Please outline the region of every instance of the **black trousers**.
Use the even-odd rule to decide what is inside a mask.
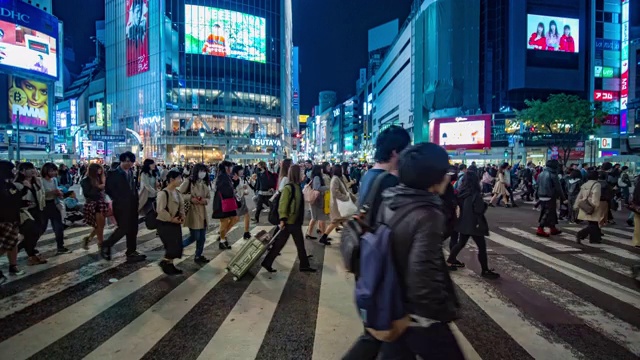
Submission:
[[[158,221],[158,225],[157,229],[159,237],[163,244],[165,249],[165,258],[170,260],[174,259],[178,259],[182,257],[183,251],[183,247],[181,226],[178,224],[167,222]]]
[[[127,250],[127,254],[135,252],[137,248],[138,218],[138,211],[137,213],[138,205],[136,201],[129,204],[122,204],[114,202],[113,205],[113,211],[117,224],[116,230],[104,241],[103,246],[108,248],[112,247],[124,237],[126,236]]]
[[[302,225],[295,224],[291,225],[286,224],[283,230],[280,233],[262,263],[265,267],[271,267],[276,258],[288,241],[290,235],[292,236],[297,250],[300,268],[308,268],[310,265],[304,243],[304,236],[302,230]]]
[[[258,200],[256,205],[255,218],[256,222],[259,222],[259,217],[262,210],[263,205],[265,205],[268,207],[270,206],[270,202],[269,200],[271,196],[267,195],[258,195]]]
[[[422,327],[409,327],[399,339],[390,343],[383,343],[381,350],[381,360],[395,360],[414,359],[419,355],[421,359],[438,360],[465,360],[464,356],[452,332],[446,323],[436,323],[426,328]]]
[[[553,228],[558,222],[556,199],[552,199],[548,201],[541,201],[541,210],[539,218],[539,227],[548,227]]]
[[[348,351],[343,357],[342,360],[373,360],[377,359],[380,350],[383,343],[372,336],[365,330],[363,335],[360,336]]]
[[[45,232],[50,220],[55,236],[55,240],[59,249],[64,247],[64,226],[62,220],[62,216],[60,211],[56,205],[55,200],[47,200],[44,208],[41,214],[41,233]]]
[[[40,214],[39,210],[38,212],[31,212],[32,216],[37,215],[38,217],[33,220],[27,220],[21,224],[19,228],[20,234],[22,234],[24,238],[19,244],[18,247],[19,250],[23,248],[29,257],[36,255],[35,250],[38,240],[41,235]]]
[[[451,250],[448,260],[450,262],[456,259],[461,250],[465,247],[467,243],[469,238],[472,237],[478,248],[478,259],[482,269],[484,271],[488,270],[488,262],[486,240],[484,236],[469,235],[465,234],[459,234],[459,240],[455,246]]]
[[[601,234],[601,230],[597,221],[589,221],[586,227],[577,232],[578,238],[583,239],[588,236],[591,243],[598,243],[602,241]]]

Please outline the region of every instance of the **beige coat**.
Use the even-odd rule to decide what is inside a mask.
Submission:
[[[185,224],[184,225],[190,229],[199,230],[208,228],[208,217],[205,205],[195,204],[192,201],[190,209],[186,216]],[[210,201],[211,193],[209,188],[205,182],[199,179],[195,184],[191,185],[191,189],[189,190],[190,179],[185,179],[178,190],[180,191],[185,201],[191,201],[192,196],[195,197],[202,197],[208,204]]]
[[[173,218],[177,216],[182,216],[184,219],[184,202],[180,192],[176,190],[177,198],[172,192],[167,189],[162,190],[157,193],[156,202],[157,220],[165,222],[170,222]],[[169,199],[167,201],[167,194],[169,195]]]
[[[332,176],[330,184],[330,217],[331,221],[336,221],[345,219],[340,215],[338,206],[337,199],[344,201],[350,200],[355,202],[355,197],[348,191],[343,181],[337,176]]]
[[[588,221],[593,221],[600,222],[602,218],[604,213],[606,213],[607,209],[602,207],[600,202],[601,190],[601,186],[596,180],[590,180],[581,186],[580,191],[576,200],[574,204],[574,208],[578,209],[577,204],[587,198],[591,204],[595,206],[595,211],[590,215],[579,209],[578,218],[579,220]]]

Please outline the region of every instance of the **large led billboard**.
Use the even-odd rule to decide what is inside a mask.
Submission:
[[[551,16],[527,14],[527,48],[533,50],[556,51],[562,52],[579,53],[579,20],[570,18]]]
[[[0,67],[9,67],[48,76],[54,78],[58,77],[57,41],[58,31],[58,20],[50,14],[22,1],[16,0],[1,0],[0,5]]]
[[[452,118],[443,118],[435,119],[430,122],[430,140],[434,142],[448,150],[469,149],[482,149],[486,147],[490,147],[491,138],[491,115],[473,115],[471,116],[463,116]]]
[[[148,7],[148,0],[126,0],[126,23],[125,27],[126,43],[127,75],[128,77],[149,71],[149,47],[148,34],[149,30]]]
[[[48,84],[44,82],[34,80],[16,76],[8,76],[8,114],[12,124],[16,124],[19,116],[21,126],[22,125],[37,127],[48,127]]]
[[[185,48],[187,54],[199,54],[238,59],[266,63],[266,22],[265,18],[229,10],[203,6],[192,5],[186,4],[185,9]]]

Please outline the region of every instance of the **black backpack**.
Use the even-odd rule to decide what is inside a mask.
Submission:
[[[158,222],[157,217],[158,214],[156,208],[156,204],[154,203],[152,208],[146,215],[144,221],[145,219],[145,225],[149,230],[153,230],[157,229]],[[161,190],[166,193],[167,200],[167,204],[166,209],[168,213],[169,209],[168,208],[169,198],[170,200],[168,191],[164,190]]]
[[[279,205],[281,194],[279,191],[270,205],[270,212],[268,217],[268,221],[273,225],[278,225],[280,222],[279,211]],[[291,186],[292,195],[291,195],[287,209],[289,209],[292,203],[295,198],[295,189],[293,188],[293,184],[288,184],[285,186]]]
[[[380,196],[381,186],[384,180],[388,176],[395,176],[387,172],[383,172],[376,177],[368,193],[364,199],[363,204],[359,204],[359,213],[353,218],[346,222],[341,234],[341,241],[340,250],[346,270],[353,273],[358,277],[360,268],[360,239],[365,233],[374,231],[376,218],[375,220],[372,215],[376,214],[378,209],[372,209],[376,199]]]

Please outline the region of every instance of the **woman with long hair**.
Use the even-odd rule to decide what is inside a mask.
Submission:
[[[25,186],[20,192],[13,183],[14,175],[14,166],[11,162],[4,160],[0,160],[0,202],[3,206],[0,207],[0,255],[6,254],[9,262],[9,275],[24,275],[24,271],[19,270],[17,266],[17,255],[18,249],[17,245],[19,238],[20,217],[22,201],[22,197],[26,195],[27,189]],[[6,281],[4,274],[0,270],[0,285]]]
[[[41,234],[45,232],[50,220],[55,236],[55,240],[57,244],[57,255],[64,254],[72,252],[64,246],[64,225],[62,221],[62,215],[57,203],[62,199],[63,195],[62,191],[58,188],[57,177],[57,166],[52,163],[45,163],[41,170],[41,179],[43,188],[45,192],[45,207],[44,207],[41,219]]]
[[[454,230],[459,233],[459,239],[456,245],[452,248],[449,256],[447,262],[450,268],[464,267],[465,264],[457,260],[457,256],[466,245],[470,236],[474,241],[478,248],[478,257],[481,267],[481,276],[490,279],[495,279],[500,276],[488,267],[487,249],[485,236],[489,236],[489,227],[485,215],[487,204],[483,201],[480,185],[480,180],[475,172],[469,170],[466,174],[458,193],[458,202],[460,209],[460,215]]]
[[[189,177],[180,185],[179,190],[185,201],[190,203],[189,209],[186,212],[185,226],[189,228],[191,236],[183,241],[183,248],[196,241],[196,251],[194,261],[202,265],[208,263],[210,260],[203,256],[204,247],[206,239],[206,232],[208,225],[206,207],[210,200],[210,185],[209,174],[207,168],[204,164],[200,163],[195,165]]]
[[[251,236],[249,231],[250,221],[250,216],[248,207],[246,201],[246,197],[249,193],[249,187],[246,183],[241,185],[241,179],[243,179],[245,170],[242,165],[235,165],[232,170],[232,180],[233,182],[237,200],[239,205],[237,212],[238,220],[243,219],[244,225],[244,231],[243,238],[248,240]]]
[[[331,223],[326,227],[322,236],[320,239],[320,243],[327,245],[331,245],[330,240],[328,237],[330,233],[344,221],[347,220],[340,213],[337,201],[351,201],[355,202],[355,196],[350,193],[342,178],[343,177],[341,165],[338,164],[332,167],[332,176],[330,184],[330,217]]]
[[[212,218],[220,220],[220,229],[219,227],[220,236],[218,239],[219,243],[219,247],[221,250],[232,249],[227,239],[227,234],[238,221],[237,212],[237,203],[236,205],[236,209],[231,210],[228,208],[223,210],[223,203],[229,203],[229,199],[233,199],[235,201],[236,197],[231,176],[230,177],[232,164],[227,161],[222,161],[218,166],[217,176],[215,179],[215,192],[213,202],[213,213]]]
[[[311,220],[310,220],[306,235],[306,239],[313,240],[317,240],[317,237],[313,236],[313,231],[317,223],[318,225],[318,229],[322,232],[325,227],[325,221],[329,220],[328,215],[324,213],[324,193],[329,190],[329,184],[325,182],[323,175],[323,165],[314,165],[311,172],[311,183],[312,189],[320,192],[314,203],[310,203]]]
[[[500,196],[501,196],[505,202],[505,207],[510,207],[509,200],[509,194],[507,189],[507,185],[505,173],[508,167],[508,164],[504,164],[499,168],[493,191],[493,196],[489,202],[489,206],[494,207]]]
[[[22,192],[24,188],[28,189],[22,199],[21,215],[20,220],[20,232],[24,238],[22,242],[18,245],[19,250],[23,247],[28,256],[28,266],[37,265],[46,263],[47,261],[39,257],[39,252],[36,250],[37,242],[42,233],[41,229],[41,225],[45,203],[45,193],[41,183],[37,180],[37,171],[34,165],[29,162],[19,164],[18,173],[14,184],[18,190]]]
[[[153,159],[145,159],[143,163],[140,175],[140,193],[146,192],[146,200],[145,204],[141,204],[141,209],[142,215],[145,215],[152,210],[153,204],[156,202],[157,192],[159,185],[160,174]],[[141,198],[145,198],[143,195]]]
[[[267,272],[275,272],[276,270],[272,268],[273,262],[277,256],[284,247],[290,235],[293,237],[297,249],[299,264],[299,270],[302,272],[315,272],[316,269],[311,268],[305,247],[302,229],[302,225],[304,221],[304,199],[300,184],[302,180],[300,165],[292,165],[289,169],[287,177],[289,180],[289,185],[284,187],[281,191],[280,201],[278,207],[278,213],[280,221],[279,225],[281,232],[266,256],[261,265]]]
[[[278,189],[277,187],[278,192],[282,192],[282,190],[290,181],[288,177],[289,170],[292,164],[292,159],[284,159],[281,164],[280,171],[278,176],[279,180]]]
[[[109,215],[109,207],[105,199],[105,190],[106,178],[104,168],[98,164],[90,164],[87,171],[87,175],[80,183],[86,202],[84,206],[84,215],[86,224],[93,228],[92,232],[83,239],[83,247],[86,251],[89,247],[89,243],[96,235],[98,243],[100,249],[104,240],[104,231],[106,219]]]
[[[165,254],[159,265],[164,273],[168,275],[181,275],[183,271],[175,267],[173,261],[182,257],[183,252],[182,233],[182,225],[185,221],[184,202],[182,197],[178,189],[182,182],[182,173],[176,169],[170,171],[167,175],[167,186],[157,195],[157,228],[158,234],[165,248]]]
[[[543,23],[539,21],[536,31],[530,36],[528,44],[533,47],[532,48],[532,49],[539,50],[545,50],[547,45],[545,35],[545,28]]]
[[[559,36],[556,22],[552,19],[549,24],[549,28],[548,33],[546,37],[546,42],[547,50],[555,51],[559,49],[559,44],[560,36]]]

